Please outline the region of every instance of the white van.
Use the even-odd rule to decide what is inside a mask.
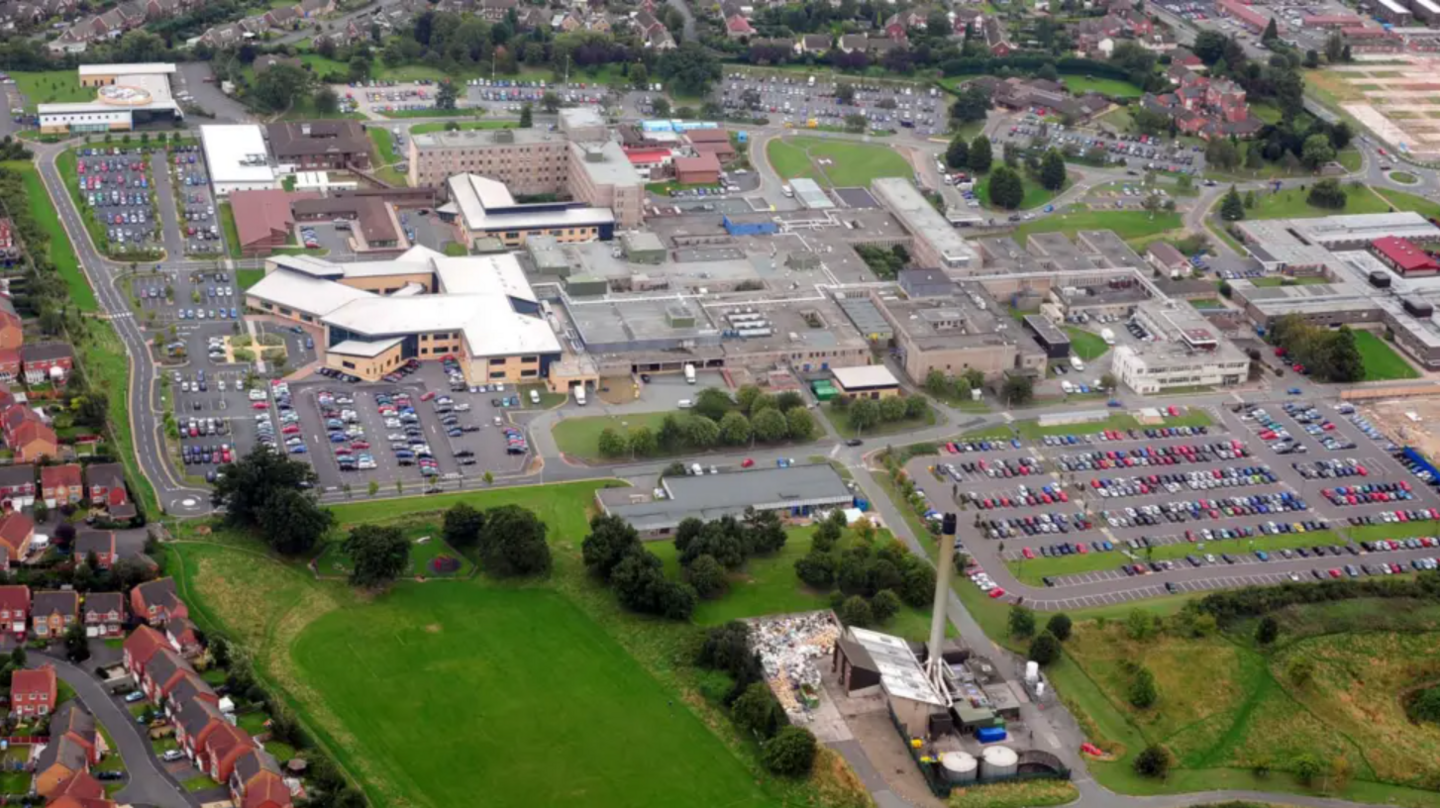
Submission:
[[[585,389],[583,384],[573,387],[574,395],[576,403],[581,406],[585,406],[587,402]]]
[[[1073,369],[1078,372],[1083,372],[1085,368],[1084,364],[1079,357],[1071,355],[1070,360],[1070,364]]]
[[[781,191],[782,189],[782,195],[787,198],[794,198],[794,192],[790,185],[783,185]]]
[[[1062,390],[1066,395],[1073,393],[1075,389],[1073,384],[1067,380],[1061,380],[1061,386]]]
[[[693,401],[690,399],[682,399],[677,402],[677,407],[680,409],[689,409],[693,407]]]
[[[537,390],[531,389],[529,393],[530,400],[533,405],[539,405],[541,400],[539,394]]]

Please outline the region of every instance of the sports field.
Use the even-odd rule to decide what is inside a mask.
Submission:
[[[1157,213],[1153,217],[1146,211],[1084,211],[1071,213],[1060,213],[1045,216],[1018,226],[1011,235],[1022,243],[1032,233],[1061,232],[1072,236],[1080,230],[1105,229],[1112,230],[1123,239],[1139,238],[1177,229],[1183,226],[1179,213]]]
[[[809,177],[824,185],[841,187],[868,186],[873,179],[881,177],[911,177],[914,171],[911,165],[897,152],[889,147],[844,141],[809,137],[796,137],[783,140],[772,140],[767,148],[767,155],[776,171],[782,178]]]
[[[706,804],[743,807],[771,805],[740,764],[687,708],[674,706],[639,665],[573,604],[554,591],[464,584],[402,587],[369,607],[330,612],[298,637],[293,653],[298,670],[355,738],[352,753],[364,758],[381,778],[401,785],[414,805],[455,806],[472,804],[660,808],[689,804],[702,793]]]

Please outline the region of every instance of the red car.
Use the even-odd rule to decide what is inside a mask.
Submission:
[[[746,458],[741,464],[742,468],[749,468],[754,465],[754,461],[750,458]]]
[[[365,441],[352,441],[350,445],[352,449],[359,450],[366,450],[371,448],[370,444]]]
[[[252,408],[258,410],[263,410],[268,409],[270,403],[263,401],[257,401],[252,403]]]
[[[291,424],[287,426],[282,429],[282,434],[290,435],[291,434],[297,434],[301,431],[299,426]]]
[[[1022,550],[1022,555],[1027,559],[1034,559],[1034,554],[1030,547],[1023,547]]]
[[[433,391],[428,391],[421,395],[420,400],[423,402],[429,401],[435,397],[436,393]]]
[[[1328,572],[1331,578],[1337,579],[1341,577],[1341,571],[1337,568],[1331,568]]]
[[[992,599],[997,599],[1005,595],[1005,589],[997,587],[988,592],[988,597]]]

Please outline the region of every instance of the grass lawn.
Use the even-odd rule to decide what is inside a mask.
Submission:
[[[337,73],[343,76],[348,74],[349,70],[348,64],[331,59],[317,53],[301,53],[299,57],[303,64],[308,67],[318,77],[323,77],[329,74]]]
[[[60,103],[93,101],[96,97],[96,89],[82,87],[79,82],[78,73],[72,69],[35,72],[13,72],[9,74],[16,81],[16,87],[25,97],[24,109],[28,112],[34,112],[40,103]]]
[[[467,576],[474,569],[474,564],[460,553],[447,545],[440,536],[429,531],[424,531],[420,535],[410,536],[411,540],[408,570],[404,573],[404,577],[450,578]],[[348,576],[353,564],[341,548],[340,542],[330,542],[316,560],[316,567],[320,575],[341,577]],[[431,562],[442,554],[460,561],[460,567],[453,573],[438,574],[430,568]],[[415,540],[426,536],[430,538],[422,543]]]
[[[1050,426],[1042,426],[1035,420],[1017,421],[1011,424],[1001,424],[963,433],[962,438],[1009,438],[1017,434],[1022,438],[1034,440],[1047,435],[1092,434],[1105,430],[1126,430],[1142,427],[1137,420],[1127,413],[1115,413],[1102,421]],[[1208,426],[1213,423],[1207,412],[1199,409],[1183,412],[1179,417],[1164,417],[1162,426]]]
[[[1042,779],[1028,781],[966,786],[952,791],[948,804],[952,808],[1032,808],[1067,804],[1080,798],[1078,790],[1070,781]]]
[[[1013,231],[1012,236],[1023,245],[1026,236],[1033,233],[1060,232],[1072,236],[1080,230],[1112,230],[1123,239],[1139,238],[1176,229],[1182,226],[1181,217],[1178,213],[1157,213],[1153,217],[1146,211],[1083,211],[1083,212],[1054,214],[1022,224]]]
[[[1083,329],[1067,325],[1064,329],[1069,336],[1073,353],[1084,361],[1089,362],[1098,358],[1107,352],[1110,346],[1100,336]]]
[[[1413,211],[1429,218],[1440,218],[1440,204],[1425,198],[1405,192],[1388,189],[1376,188],[1374,192],[1378,193],[1398,211]]]
[[[0,772],[0,793],[8,795],[28,795],[33,776],[32,772],[20,771],[8,771]]]
[[[700,183],[696,184],[684,184],[673,181],[649,183],[644,187],[648,193],[664,196],[668,196],[673,190],[690,190],[703,188],[709,191],[720,188],[719,184]]]
[[[2,164],[7,168],[19,172],[25,187],[27,202],[38,225],[49,237],[48,254],[66,284],[70,299],[80,312],[96,312],[99,308],[97,299],[80,265],[79,260],[34,164],[30,162],[13,161]]]
[[[793,179],[799,177],[814,179],[823,185],[827,185],[817,168],[811,163],[805,150],[794,145],[790,141],[774,138],[767,143],[766,156],[777,174],[784,179]]]
[[[799,580],[794,570],[794,563],[809,553],[812,546],[813,528],[787,529],[788,541],[776,555],[750,558],[743,567],[730,575],[730,589],[718,598],[700,601],[694,616],[694,622],[702,626],[719,625],[731,620],[829,608],[830,593],[812,589]],[[922,640],[928,637],[930,610],[903,606],[901,612],[877,629],[913,640]],[[670,541],[647,542],[646,548],[664,562],[667,575],[678,580],[681,572],[674,543]],[[848,547],[861,540],[848,530],[842,538],[841,547]],[[877,547],[892,538],[888,531],[880,531],[874,541]]]
[[[1068,90],[1077,95],[1092,91],[1115,98],[1139,98],[1144,94],[1142,89],[1127,81],[1103,78],[1095,78],[1070,75],[1064,75],[1061,79]]]
[[[188,792],[194,793],[220,787],[221,785],[203,774],[184,781],[183,780],[182,785]]]
[[[390,130],[382,126],[370,126],[366,130],[373,144],[380,165],[386,165],[398,161],[401,157],[396,151],[394,145],[394,138]]]
[[[857,430],[851,426],[847,411],[834,408],[833,402],[824,405],[822,409],[826,417],[840,436],[844,438],[864,437],[869,438],[912,431],[934,425],[937,421],[934,409],[927,406],[926,414],[919,418],[903,418],[897,421],[876,424],[875,426],[862,430]]]
[[[793,151],[780,150],[782,156],[777,160],[774,139],[767,151],[777,172],[787,180],[801,175],[816,178],[823,176],[829,180],[828,184],[841,187],[856,186],[868,187],[873,179],[880,177],[909,177],[915,172],[910,164],[893,149],[883,146],[808,137],[794,137],[784,141]],[[829,165],[816,165],[811,162],[815,158],[831,160]]]
[[[1382,338],[1369,331],[1355,330],[1354,334],[1357,348],[1360,352],[1365,372],[1363,381],[1378,381],[1419,378],[1421,374],[1402,357]]]
[[[1284,276],[1271,275],[1262,277],[1249,279],[1254,286],[1261,287],[1274,287],[1292,285],[1311,285],[1322,284],[1330,282],[1323,276],[1293,278]]]
[[[1311,206],[1306,199],[1308,192],[1297,188],[1281,190],[1277,193],[1259,192],[1254,209],[1247,211],[1247,219],[1293,218],[1314,217],[1345,214],[1385,213],[1389,210],[1386,202],[1366,187],[1355,188],[1347,184],[1341,184],[1348,200],[1344,210],[1333,210]]]
[[[1408,185],[1418,184],[1419,179],[1415,174],[1405,171],[1391,171],[1388,177],[1393,181]]]
[[[237,284],[242,290],[250,288],[264,278],[265,273],[263,269],[236,269],[236,280]]]
[[[646,427],[657,433],[666,416],[677,414],[671,411],[647,413],[635,413],[619,416],[567,417],[552,428],[552,435],[560,451],[576,459],[595,460],[603,459],[598,447],[599,436],[604,429],[611,428],[623,433],[638,427]]]
[[[411,127],[411,134],[421,134],[440,131],[444,131],[453,126],[461,130],[516,128],[519,121],[493,120],[478,120],[476,121],[437,122],[418,124]]]
[[[241,247],[238,235],[238,229],[236,224],[232,206],[229,202],[221,202],[218,207],[219,216],[226,241],[228,255],[233,259],[239,259],[241,255]]]
[[[252,736],[262,734],[265,730],[266,723],[270,720],[270,716],[263,711],[255,710],[237,716],[236,725]]]
[[[360,523],[402,519],[433,518],[437,523],[440,512],[459,502],[467,502],[475,506],[488,508],[509,504],[517,505],[533,512],[550,526],[553,535],[576,540],[588,531],[588,519],[582,508],[592,502],[595,489],[613,486],[592,481],[568,484],[507,487],[488,491],[484,490],[368,502],[352,502],[334,505],[331,509],[341,527]]]
[[[1048,203],[1064,190],[1052,191],[1045,188],[1022,171],[1020,173],[1024,194],[1017,210],[1028,210],[1040,207]],[[1002,211],[1006,210],[991,205],[989,201],[988,183],[991,175],[987,174],[975,183],[975,194],[987,209]]]

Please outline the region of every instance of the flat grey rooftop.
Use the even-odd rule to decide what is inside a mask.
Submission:
[[[608,497],[601,497],[609,512],[621,517],[642,531],[668,528],[691,516],[709,521],[725,515],[740,516],[747,507],[770,509],[810,506],[831,506],[845,504],[853,497],[840,475],[826,463],[778,468],[760,468],[710,475],[665,477],[662,483],[670,498],[643,502],[610,503]]]

